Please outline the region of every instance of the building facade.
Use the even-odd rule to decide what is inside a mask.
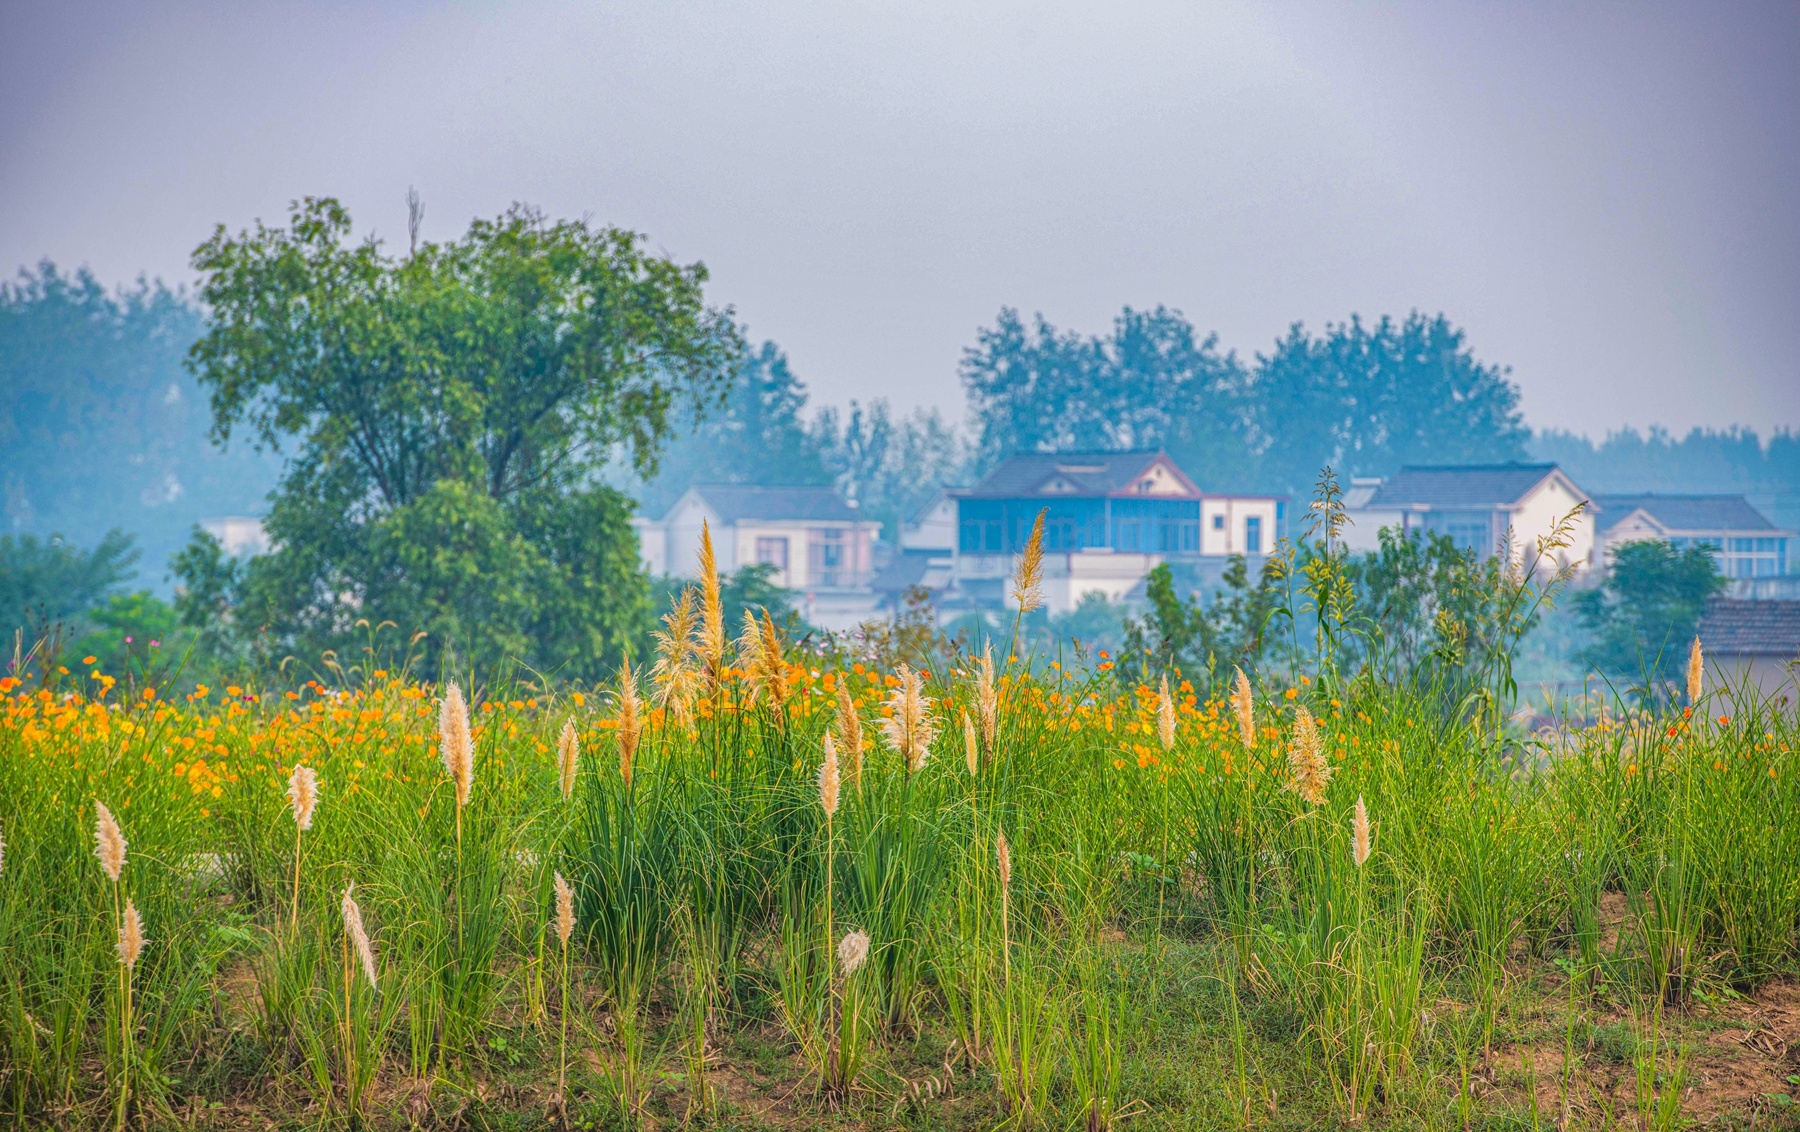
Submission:
[[[1548,570],[1571,564],[1579,574],[1602,565],[1596,510],[1589,497],[1555,464],[1446,465],[1405,466],[1390,479],[1355,479],[1344,498],[1348,524],[1343,533],[1345,544],[1354,551],[1376,550],[1381,529],[1438,533],[1483,558],[1509,547],[1514,562],[1526,564],[1536,539],[1549,533],[1560,520],[1585,501],[1590,505],[1573,519],[1569,545],[1553,551],[1554,560],[1540,564]]]
[[[862,519],[855,507],[831,487],[767,487],[747,485],[692,485],[660,519],[636,519],[642,558],[652,575],[696,577],[702,524],[709,527],[718,570],[725,574],[755,563],[772,566],[772,583],[802,593],[865,591],[873,574],[872,545],[881,523]]]
[[[1666,540],[1676,548],[1704,547],[1712,552],[1723,575],[1731,579],[1778,578],[1788,576],[1795,532],[1778,529],[1741,495],[1679,495],[1643,494],[1598,496],[1595,501],[1600,510],[1602,540],[1606,554],[1629,541]]]

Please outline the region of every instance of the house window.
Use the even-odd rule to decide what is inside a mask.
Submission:
[[[1771,537],[1729,538],[1722,571],[1729,577],[1736,578],[1771,577],[1784,575],[1786,567],[1786,539]]]
[[[810,580],[817,584],[827,586],[842,586],[854,584],[853,574],[846,551],[845,531],[840,528],[824,528],[809,532],[808,557],[808,572]]]
[[[1130,552],[1140,551],[1140,523],[1134,520],[1126,520],[1117,522],[1117,537],[1116,546],[1118,550]]]
[[[1260,516],[1248,516],[1245,521],[1245,552],[1251,554],[1262,554],[1262,520]]]
[[[960,550],[964,553],[998,553],[1001,548],[1001,522],[986,520],[963,520],[960,525]]]
[[[1212,528],[1216,531],[1223,531],[1226,526],[1226,517],[1222,514],[1215,514],[1212,519]]]
[[[757,537],[755,545],[755,555],[757,563],[774,566],[779,573],[785,573],[789,564],[789,540],[785,537]]]

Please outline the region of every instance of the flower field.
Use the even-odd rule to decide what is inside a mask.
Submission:
[[[1268,671],[1201,698],[1186,681],[1121,688],[1109,658],[947,654],[920,671],[797,646],[766,621],[748,626],[732,656],[700,599],[673,614],[657,667],[598,688],[424,682],[373,666],[291,688],[146,687],[87,668],[0,687],[0,1108],[17,1127],[1083,1127],[1656,1127],[1789,1121],[1800,1040],[1795,934],[1800,908],[1800,779],[1793,706],[1701,681],[1692,706],[1540,728],[1484,728],[1428,686]]]

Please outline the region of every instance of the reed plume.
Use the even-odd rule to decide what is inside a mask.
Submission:
[[[700,617],[693,587],[685,587],[670,612],[662,617],[665,628],[651,633],[657,648],[657,659],[651,671],[651,679],[654,686],[653,702],[670,713],[683,728],[693,724],[693,701],[699,690],[701,675],[694,666]]]
[[[1353,844],[1353,862],[1359,869],[1365,864],[1371,853],[1371,830],[1367,811],[1363,798],[1359,795],[1355,805],[1352,822]]]
[[[1703,690],[1704,654],[1700,639],[1697,634],[1691,644],[1687,665],[1686,680],[1689,705],[1697,704]]]
[[[722,679],[727,638],[724,623],[716,561],[708,523],[703,520],[699,552],[699,569],[702,593],[699,648],[707,673],[715,688]]]
[[[556,915],[556,934],[560,944],[566,948],[572,936],[575,924],[572,887],[560,871],[554,873],[554,880]]]
[[[297,764],[291,774],[287,792],[297,831],[310,831],[317,799],[317,774],[313,768]]]
[[[760,620],[752,610],[745,609],[743,627],[736,644],[738,655],[737,664],[743,671],[750,690],[749,703],[764,701],[775,715],[778,725],[784,718],[781,713],[786,697],[786,664],[778,633],[766,608]]]
[[[561,796],[566,800],[570,799],[574,788],[579,760],[579,739],[573,718],[567,719],[559,735],[558,750],[559,785]]]
[[[839,678],[836,689],[837,722],[840,744],[848,754],[850,760],[848,782],[860,793],[863,764],[862,734],[861,719],[845,680]]]
[[[839,804],[840,784],[839,763],[835,744],[831,733],[827,731],[824,735],[823,743],[824,757],[819,771],[818,782],[820,801],[828,821],[834,816]]]
[[[559,871],[554,873],[554,882],[556,906],[556,931],[561,949],[561,978],[559,982],[561,1005],[559,1013],[560,1032],[559,1045],[559,1076],[556,1102],[561,1103],[566,1094],[566,1039],[568,1024],[568,986],[569,944],[575,924],[572,887]]]
[[[881,721],[881,728],[890,746],[904,758],[909,775],[922,769],[929,755],[929,745],[935,736],[937,724],[928,714],[931,701],[923,695],[923,676],[904,663],[899,670],[899,683],[886,702],[891,713]]]
[[[1291,779],[1286,788],[1298,793],[1308,804],[1317,805],[1323,803],[1327,784],[1333,772],[1324,753],[1323,741],[1315,721],[1310,712],[1302,705],[1296,708],[1294,735],[1289,757]]]
[[[126,860],[128,844],[114,816],[104,803],[96,801],[96,853],[105,874],[115,885],[119,882]]]
[[[1254,749],[1256,740],[1254,720],[1253,696],[1250,683],[1240,666],[1236,669],[1235,688],[1230,700],[1237,718],[1240,740],[1247,751]]]
[[[133,902],[128,899],[125,904],[118,931],[117,953],[122,964],[129,970],[134,969],[145,942],[140,915]]]
[[[998,707],[991,648],[991,643],[985,643],[977,674],[976,705],[983,739],[990,753],[995,750],[997,741]]]
[[[979,770],[980,750],[975,726],[968,713],[964,711],[962,716],[965,744],[965,759],[968,772],[972,778],[978,775]]]
[[[1002,829],[997,835],[996,844],[996,856],[998,873],[1003,891],[1009,891],[1012,871],[1010,849],[1009,844]]]
[[[1013,594],[1021,616],[1042,606],[1042,573],[1043,551],[1042,545],[1045,519],[1047,512],[1046,508],[1040,510],[1016,568],[1013,580]]]
[[[4,837],[0,835],[0,875],[3,875],[4,870],[5,852],[5,844]]]
[[[840,942],[837,949],[838,961],[843,977],[847,978],[863,965],[869,953],[871,941],[869,936],[860,929],[846,934]]]
[[[1172,750],[1176,733],[1176,715],[1173,701],[1170,694],[1168,678],[1165,673],[1161,680],[1157,708],[1158,737],[1165,752]]]
[[[619,769],[622,782],[629,789],[632,783],[634,759],[640,736],[640,700],[628,657],[622,663],[618,679],[618,702],[617,735],[619,747]]]
[[[1012,871],[1010,847],[1002,829],[996,836],[996,859],[1001,888],[1002,951],[1005,986],[1010,993],[1010,922],[1009,918],[1010,886]]]
[[[444,767],[455,784],[456,802],[459,813],[468,804],[472,783],[474,748],[468,708],[460,687],[454,681],[448,685],[440,706],[439,728],[440,738],[440,753]]]
[[[371,988],[378,988],[377,970],[371,944],[365,929],[361,909],[354,897],[354,882],[346,888],[341,904],[341,913],[347,941],[357,958]]]

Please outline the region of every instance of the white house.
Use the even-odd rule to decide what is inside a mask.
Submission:
[[[1510,533],[1514,562],[1528,563],[1536,539],[1550,532],[1556,523],[1584,500],[1590,503],[1575,520],[1570,545],[1555,552],[1555,563],[1544,563],[1549,568],[1572,563],[1579,573],[1602,564],[1596,508],[1589,497],[1555,464],[1504,464],[1482,465],[1406,466],[1388,480],[1355,479],[1343,498],[1348,521],[1342,536],[1348,549],[1363,551],[1378,548],[1378,531],[1385,527],[1405,532],[1422,531],[1441,533],[1463,548],[1484,556],[1497,554]]]
[[[1713,551],[1722,574],[1731,579],[1777,578],[1787,576],[1794,532],[1778,529],[1741,495],[1677,495],[1643,494],[1598,496],[1595,501],[1601,510],[1600,531],[1604,556],[1629,541],[1666,540],[1679,550],[1699,545]]]

